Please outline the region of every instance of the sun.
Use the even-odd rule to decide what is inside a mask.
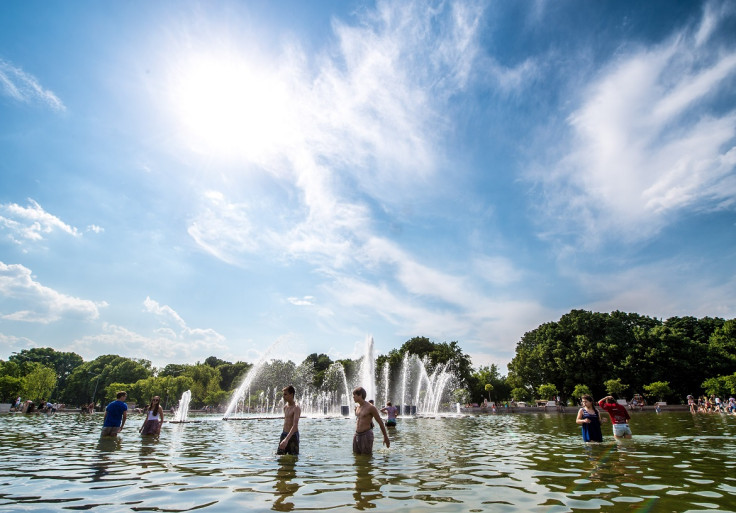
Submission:
[[[273,71],[257,66],[238,55],[196,54],[188,57],[173,81],[171,96],[173,106],[184,142],[194,150],[214,156],[243,157],[249,160],[261,160],[284,145],[293,131],[292,107],[286,83]]]

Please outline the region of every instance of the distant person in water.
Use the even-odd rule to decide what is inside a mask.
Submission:
[[[139,429],[139,432],[143,435],[159,435],[164,418],[163,409],[160,404],[160,396],[154,396],[149,404],[143,412],[145,416],[143,424]]]
[[[613,426],[613,435],[615,439],[625,438],[629,439],[632,438],[632,433],[628,423],[630,416],[625,407],[617,403],[615,399],[609,395],[599,401],[598,405],[608,413],[611,419]]]
[[[124,391],[119,391],[116,395],[116,400],[107,405],[103,421],[102,436],[110,436],[115,437],[123,428],[127,419],[127,404],[124,402],[128,394]]]
[[[281,455],[286,454],[295,455],[299,455],[299,437],[298,424],[301,412],[300,408],[295,402],[295,389],[292,384],[283,388],[284,410],[284,424],[277,453]]]
[[[602,442],[602,437],[600,417],[598,410],[595,407],[592,396],[588,395],[583,395],[581,399],[582,405],[577,416],[576,423],[581,425],[582,437],[585,442]]]
[[[387,414],[387,419],[386,423],[385,423],[387,427],[392,427],[396,426],[397,422],[397,417],[398,411],[397,407],[392,405],[391,401],[387,401],[386,406],[380,410],[381,412]]]
[[[372,454],[374,438],[372,427],[372,421],[375,419],[382,431],[386,448],[390,447],[390,442],[386,428],[378,411],[374,405],[366,401],[366,390],[362,387],[356,387],[353,392],[353,399],[358,405],[356,409],[356,432],[353,439],[353,452],[356,454]]]

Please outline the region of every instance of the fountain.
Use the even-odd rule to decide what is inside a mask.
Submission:
[[[453,378],[450,363],[433,366],[426,356],[423,360],[416,355],[405,353],[400,368],[392,371],[388,360],[377,370],[374,340],[369,335],[363,345],[363,353],[355,367],[336,362],[326,369],[319,389],[314,386],[314,370],[310,362],[297,366],[290,361],[268,360],[269,355],[274,353],[275,344],[270,347],[253,366],[246,375],[234,394],[223,416],[224,420],[238,419],[242,420],[251,419],[256,415],[273,417],[281,414],[280,407],[283,403],[280,396],[282,387],[292,383],[297,388],[297,401],[301,407],[302,414],[308,416],[349,416],[353,406],[352,389],[361,385],[366,391],[366,399],[373,399],[379,409],[390,399],[399,409],[400,415],[436,415]],[[392,382],[392,375],[400,377],[400,381]],[[400,397],[391,397],[392,390],[395,395]],[[445,403],[451,404],[445,396]]]
[[[175,413],[172,423],[182,423],[187,422],[187,419],[189,410],[189,406],[191,398],[191,391],[187,389],[182,395],[181,399],[180,399],[178,408]]]
[[[245,404],[246,392],[248,397],[248,408],[250,405],[250,389],[251,385],[265,365],[268,359],[278,345],[280,344],[281,340],[278,340],[268,348],[248,372],[234,394],[223,416],[225,420],[237,414],[236,410],[240,401]],[[266,396],[266,411],[268,408],[268,396]]]
[[[375,372],[375,366],[374,343],[373,337],[371,336],[365,340],[364,353],[361,361],[360,370],[360,380],[361,386],[366,390],[366,399],[376,399]]]

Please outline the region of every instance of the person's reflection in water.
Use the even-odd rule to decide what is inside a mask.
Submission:
[[[140,464],[141,468],[147,468],[150,466],[159,466],[159,459],[155,453],[159,441],[158,437],[141,437],[140,460]]]
[[[373,470],[374,459],[368,455],[355,455],[355,461],[356,473],[354,497],[356,502],[355,507],[360,510],[367,509],[371,509],[376,507],[375,501],[383,497],[380,491],[380,484],[374,479]]]
[[[289,500],[297,491],[300,487],[300,483],[292,482],[296,476],[296,467],[297,457],[292,455],[282,455],[279,459],[280,466],[276,474],[276,481],[274,485],[275,490],[275,494],[277,498],[272,507],[272,510],[289,512],[295,508],[294,503]]]
[[[97,449],[99,452],[99,456],[94,458],[93,463],[91,467],[92,471],[92,475],[91,480],[94,482],[106,480],[104,479],[109,473],[108,467],[113,464],[108,453],[114,452],[122,447],[122,439],[119,437],[103,437],[98,440]]]

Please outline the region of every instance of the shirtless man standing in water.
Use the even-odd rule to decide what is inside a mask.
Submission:
[[[292,384],[283,388],[283,397],[285,402],[284,409],[284,424],[277,454],[284,454],[299,455],[299,437],[298,424],[301,411],[299,406],[295,402],[295,389]]]
[[[365,388],[358,387],[353,390],[353,399],[358,405],[355,411],[357,416],[356,423],[356,432],[353,439],[353,452],[357,454],[372,454],[374,438],[371,424],[373,419],[377,422],[383,434],[385,446],[390,448],[390,442],[386,428],[380,415],[376,407],[372,404],[365,400],[366,396]]]

